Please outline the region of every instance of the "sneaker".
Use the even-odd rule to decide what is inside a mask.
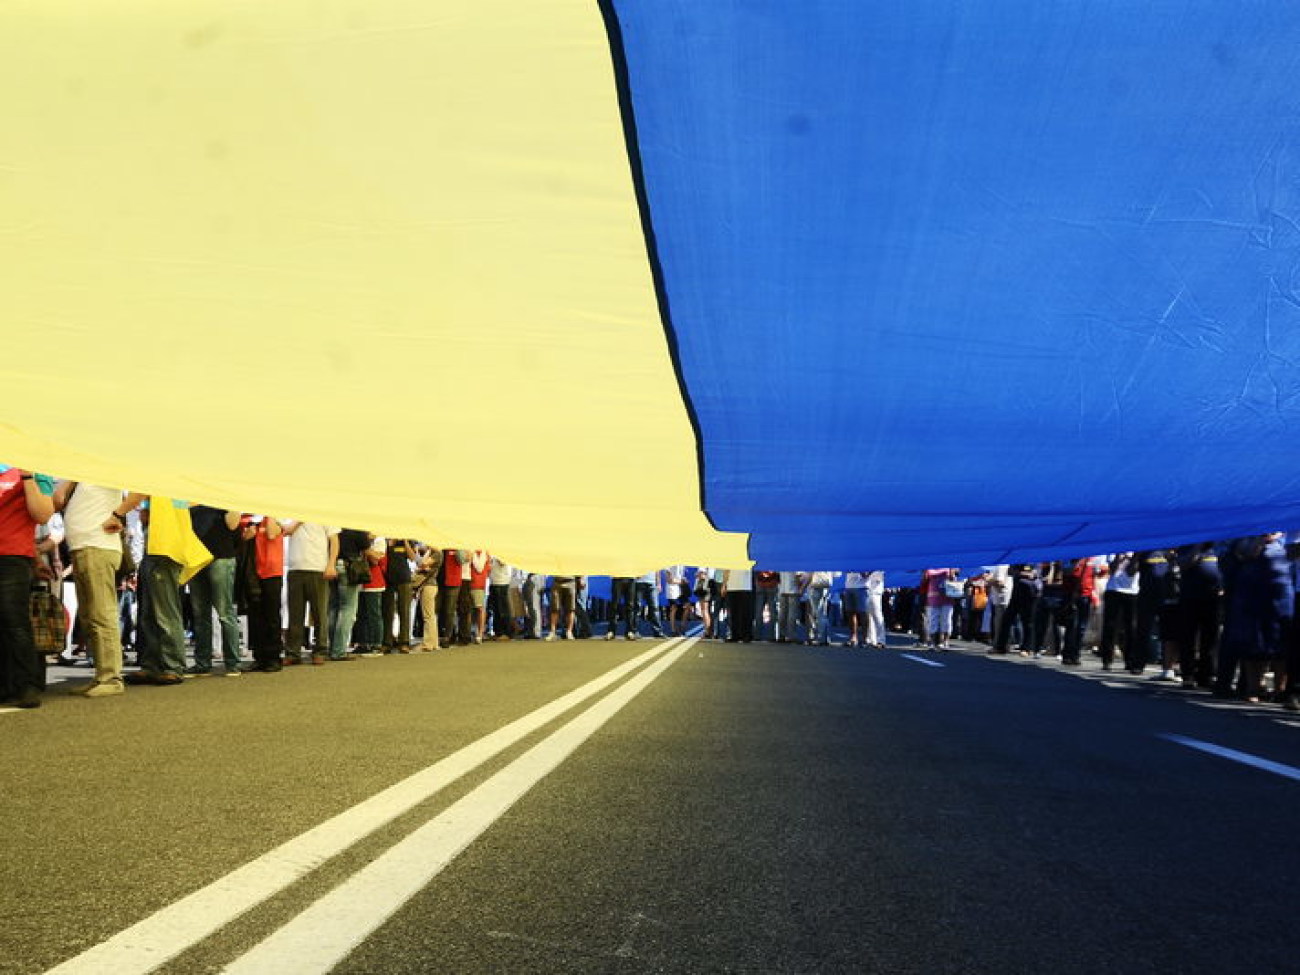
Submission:
[[[473,644],[479,645],[482,643],[482,639],[480,635],[476,634],[473,639]]]
[[[188,678],[206,677],[211,675],[211,669],[201,667],[198,665],[192,665],[184,670],[184,676]]]
[[[625,635],[625,639],[629,641],[639,639],[639,635],[632,632],[630,632]]]
[[[81,695],[87,698],[95,698],[119,695],[124,694],[125,688],[121,680],[108,680],[100,682],[96,682]]]
[[[564,640],[575,640],[574,632],[571,630],[565,630]]]
[[[612,629],[604,636],[604,640],[609,641],[615,639],[615,634]]]
[[[556,635],[553,630],[544,637],[544,642],[552,642],[556,640]]]

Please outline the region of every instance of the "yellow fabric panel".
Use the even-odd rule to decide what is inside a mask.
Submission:
[[[154,495],[150,500],[147,554],[164,556],[181,565],[180,584],[185,583],[214,560],[212,555],[193,530],[191,515],[187,507],[177,507],[172,499]]]
[[[746,566],[744,536],[716,534],[700,512],[695,447],[660,325],[628,164],[604,25],[592,0],[168,0],[89,3],[43,0],[0,6],[0,292],[3,297],[5,411],[0,423],[0,460],[91,482],[450,544],[489,548],[535,571],[639,571],[674,562]]]

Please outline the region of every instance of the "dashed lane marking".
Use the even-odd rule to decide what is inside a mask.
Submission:
[[[946,665],[937,661],[934,661],[921,657],[906,653],[899,655],[904,659],[910,660],[927,666],[941,668],[945,667]]]
[[[1291,779],[1300,782],[1300,769],[1243,752],[1176,734],[1164,734],[1159,737],[1184,746]]]

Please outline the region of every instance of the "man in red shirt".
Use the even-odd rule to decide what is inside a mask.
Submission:
[[[35,528],[54,516],[53,481],[44,475],[34,475],[17,468],[10,468],[0,475],[0,700],[12,701],[20,708],[39,708],[45,683],[44,660],[36,651],[30,613],[31,588],[35,570]]]
[[[1080,558],[1070,564],[1064,577],[1065,593],[1065,605],[1063,609],[1063,620],[1065,628],[1065,640],[1062,655],[1062,665],[1080,665],[1082,639],[1088,623],[1095,597],[1096,585],[1096,568],[1092,558]]]

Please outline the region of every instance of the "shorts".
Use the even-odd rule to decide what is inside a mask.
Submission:
[[[553,586],[551,594],[551,611],[557,611],[563,614],[567,614],[575,611],[576,593],[576,587],[574,583],[567,583]]]
[[[867,613],[866,589],[845,589],[842,594],[842,610],[846,613]]]
[[[485,590],[482,589],[470,588],[470,596],[474,609],[480,609],[484,607],[486,598]]]

